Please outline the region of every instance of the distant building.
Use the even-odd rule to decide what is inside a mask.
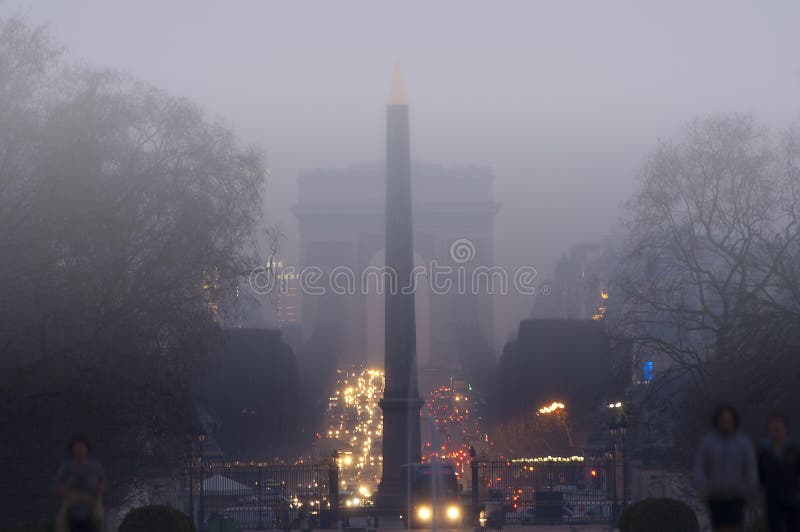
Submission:
[[[193,383],[199,406],[204,413],[204,425],[209,435],[209,444],[218,444],[227,456],[242,459],[264,459],[292,448],[301,436],[301,424],[296,417],[299,400],[299,375],[296,358],[290,347],[282,339],[280,330],[233,328],[222,331],[219,341],[205,362],[206,371]]]
[[[622,300],[621,295],[615,292],[617,270],[622,252],[622,244],[617,238],[609,237],[599,241],[575,244],[557,263],[553,276],[542,284],[536,298],[532,316],[537,319],[586,320],[603,321],[612,308]],[[655,380],[669,365],[669,360],[634,345],[630,371],[631,383],[645,386]],[[547,287],[547,293],[541,289]]]
[[[557,263],[552,279],[543,283],[537,296],[532,317],[543,319],[602,320],[607,312],[608,301],[611,296],[611,285],[619,255],[619,244],[614,240],[610,238],[598,242],[580,243],[571,247],[568,255],[564,255]]]
[[[567,452],[566,446],[582,448],[594,424],[591,416],[607,401],[618,401],[625,393],[630,383],[631,345],[608,338],[601,323],[591,320],[529,319],[521,322],[516,339],[507,343],[499,360],[490,401],[493,426],[498,428],[492,439],[498,447],[510,455],[531,454],[563,454]],[[541,408],[556,404],[566,405],[560,415],[545,419]],[[562,427],[563,431],[555,431],[553,427]]]
[[[211,268],[202,270],[202,283],[203,297],[206,305],[212,318],[215,323],[221,323],[221,313],[220,309],[221,305],[220,285],[219,272],[217,268]]]
[[[262,266],[266,271],[264,278],[257,281],[269,287],[265,294],[257,295],[251,290],[244,293],[251,304],[246,310],[244,323],[246,327],[267,327],[281,330],[283,340],[292,347],[295,351],[299,351],[302,344],[302,333],[299,300],[299,276],[296,266],[278,257],[270,256]]]
[[[279,261],[278,269],[276,274],[279,285],[277,300],[277,320],[279,325],[282,329],[297,324],[299,320],[298,274],[292,269],[284,269],[282,261]]]
[[[385,244],[385,166],[381,163],[366,163],[342,169],[315,170],[301,173],[298,179],[299,202],[292,209],[298,221],[300,249],[299,267],[319,267],[325,280],[334,268],[343,267],[358,273],[355,293],[337,294],[329,290],[324,295],[300,294],[304,342],[308,341],[322,325],[341,330],[342,357],[338,366],[382,362],[383,294],[378,295],[374,276],[361,286],[362,273],[382,264]],[[464,270],[470,280],[475,268],[494,266],[494,218],[500,207],[494,200],[494,177],[490,169],[468,166],[447,167],[416,161],[411,163],[414,255],[419,265],[428,267],[433,262],[442,267]],[[465,355],[461,340],[468,333],[483,345],[494,346],[494,298],[485,291],[448,289],[432,292],[425,277],[416,293],[416,311],[418,329],[417,354],[420,368],[436,375],[436,385],[445,384],[450,375],[462,372]],[[455,244],[463,244],[464,256],[454,256]]]

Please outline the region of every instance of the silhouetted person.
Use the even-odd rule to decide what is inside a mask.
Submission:
[[[304,532],[310,532],[312,529],[311,522],[311,518],[309,514],[305,511],[301,513],[300,525],[300,529]]]
[[[104,523],[104,513],[102,503],[102,494],[105,490],[106,484],[105,472],[99,462],[90,458],[91,445],[88,439],[82,436],[77,436],[72,438],[68,446],[69,458],[62,463],[56,475],[55,482],[55,488],[62,501],[57,519],[56,528],[57,532],[96,532],[102,530]]]
[[[289,532],[291,529],[290,513],[289,515],[288,505],[284,504],[281,510],[281,517],[280,521],[281,525],[281,529],[285,532]]]
[[[758,472],[754,449],[748,438],[739,431],[739,416],[733,407],[724,404],[715,410],[712,420],[713,431],[702,439],[695,458],[694,479],[700,496],[707,506],[710,516],[713,530],[717,532],[732,532],[741,530],[744,523],[746,506],[756,500],[758,491]]]
[[[768,426],[768,438],[759,449],[758,460],[761,483],[765,491],[766,516],[769,532],[800,532],[800,448],[788,438],[788,422],[783,414],[776,412],[770,415]]]

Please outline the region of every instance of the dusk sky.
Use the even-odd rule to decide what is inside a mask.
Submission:
[[[570,243],[594,240],[609,234],[623,213],[622,204],[633,192],[637,170],[658,139],[678,135],[681,124],[699,115],[731,111],[754,113],[761,122],[777,130],[797,118],[800,107],[800,3],[786,0],[766,3],[727,1],[646,3],[635,1],[581,2],[281,2],[263,1],[210,2],[193,0],[118,2],[103,0],[0,1],[0,12],[22,14],[51,28],[53,38],[68,49],[70,57],[90,65],[125,70],[147,82],[197,102],[210,116],[231,126],[245,143],[255,144],[267,153],[272,175],[265,194],[267,223],[279,225],[287,237],[281,247],[290,259],[296,256],[296,228],[289,207],[296,202],[298,170],[341,166],[384,158],[385,102],[393,63],[399,62],[405,74],[412,112],[412,158],[450,165],[472,164],[491,168],[496,176],[495,197],[502,205],[496,224],[495,258],[503,266],[533,265],[544,278]],[[504,341],[530,309],[530,298],[510,296],[497,302],[497,341]]]

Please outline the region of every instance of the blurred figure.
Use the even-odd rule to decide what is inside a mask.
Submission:
[[[739,431],[739,416],[732,406],[722,405],[715,410],[712,420],[713,430],[701,442],[696,455],[694,469],[694,479],[700,496],[707,506],[711,520],[712,528],[715,532],[734,532],[741,531],[745,520],[745,511],[748,504],[755,504],[758,492],[758,471],[754,449],[748,438]]]
[[[800,532],[800,448],[788,438],[788,425],[785,415],[773,411],[768,420],[768,438],[759,449],[758,461],[761,484],[765,492],[766,514],[769,532]]]
[[[311,521],[310,515],[304,510],[301,515],[300,524],[300,528],[302,532],[309,532],[312,530]]]
[[[102,466],[96,461],[90,458],[91,445],[88,439],[82,436],[76,436],[71,439],[68,448],[69,458],[62,463],[56,475],[55,482],[56,491],[63,501],[56,520],[56,532],[98,532],[103,530],[105,518],[102,502],[102,495],[106,487],[106,477]]]
[[[290,515],[289,516],[288,504],[283,504],[281,507],[281,511],[279,521],[281,529],[285,532],[289,532],[291,528]]]

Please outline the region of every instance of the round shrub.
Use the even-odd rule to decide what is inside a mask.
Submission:
[[[686,504],[678,500],[666,498],[650,498],[638,502],[627,508],[621,516],[620,532],[700,532],[700,527],[697,517],[692,509]]]
[[[0,532],[51,532],[54,528],[53,523],[42,523],[40,524],[35,524],[19,525],[7,527],[0,527]]]
[[[133,510],[126,515],[119,528],[119,532],[195,532],[195,528],[189,517],[177,510],[164,506],[153,505],[146,506]]]
[[[764,516],[760,516],[750,524],[747,528],[747,532],[768,532],[766,520]]]

